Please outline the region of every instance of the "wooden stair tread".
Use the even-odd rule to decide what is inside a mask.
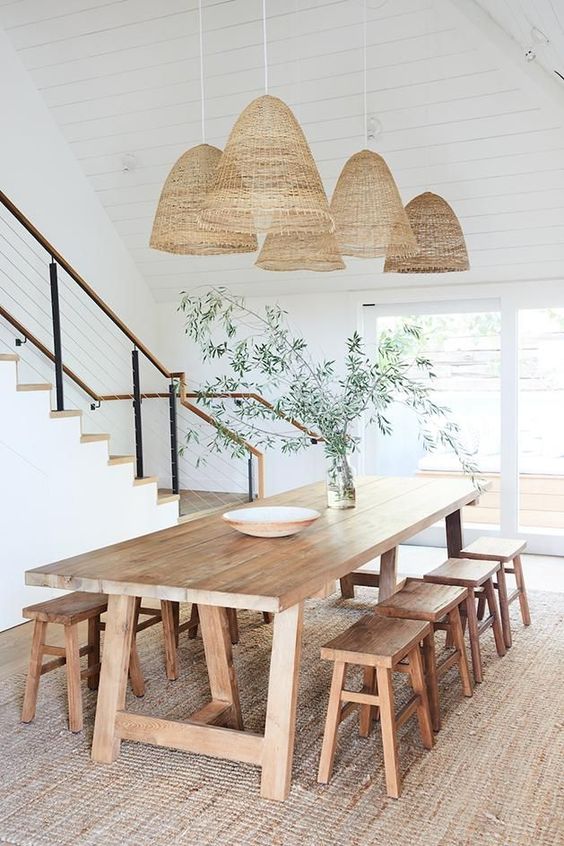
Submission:
[[[177,494],[158,494],[157,500],[157,504],[160,505],[165,504],[171,502],[177,502],[180,500],[180,496]]]
[[[0,355],[0,361],[8,361],[17,362],[20,360],[20,356],[18,354],[12,353],[3,353],[1,354]]]
[[[26,618],[39,620],[45,622],[64,624],[74,624],[88,618],[104,612],[107,607],[107,595],[78,591],[29,606],[23,609],[22,614]]]
[[[135,455],[110,455],[108,462],[109,465],[117,465],[122,464],[135,463]]]
[[[391,668],[396,664],[427,635],[431,632],[430,623],[422,621],[387,618],[373,614],[369,614],[360,619],[349,628],[321,648],[321,657],[328,660]]]
[[[457,585],[465,587],[479,587],[499,570],[500,564],[491,560],[477,560],[458,558],[451,558],[430,572],[424,575],[424,580],[448,585]]]
[[[148,484],[155,484],[159,481],[157,476],[144,476],[146,477],[136,478],[132,481],[134,486],[140,486]]]
[[[526,541],[519,539],[509,539],[493,537],[480,537],[461,551],[465,558],[483,560],[494,560],[502,563],[506,563],[512,560],[526,549]]]
[[[106,433],[91,433],[89,434],[83,434],[81,437],[81,443],[87,443],[103,441],[110,441],[110,435]]]
[[[422,620],[432,622],[440,622],[450,611],[464,600],[467,594],[466,588],[452,585],[435,584],[418,579],[407,579],[402,589],[386,599],[378,603],[375,609],[379,615],[387,617]]]
[[[70,409],[72,410],[52,411],[50,413],[50,417],[54,419],[62,418],[81,417],[83,412],[80,410],[74,409]]]
[[[17,391],[25,392],[34,391],[52,391],[52,384],[44,383],[23,383],[17,385],[16,388]]]

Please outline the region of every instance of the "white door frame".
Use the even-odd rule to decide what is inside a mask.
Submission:
[[[544,528],[537,531],[519,531],[519,459],[518,436],[519,362],[518,322],[520,309],[564,307],[564,285],[560,283],[544,283],[536,281],[528,283],[457,286],[450,285],[425,291],[418,289],[385,290],[357,297],[357,327],[368,343],[375,342],[375,323],[379,316],[410,314],[433,314],[454,312],[499,311],[501,316],[501,332],[500,407],[501,421],[500,444],[500,502],[501,512],[500,527],[474,526],[468,525],[465,531],[465,544],[482,535],[520,537],[527,541],[529,552],[540,554],[564,555],[564,533]],[[438,526],[429,529],[414,538],[413,543],[435,546],[445,546],[444,529]],[[364,456],[361,448],[358,464],[360,473],[364,471]],[[362,421],[363,432],[367,421]]]

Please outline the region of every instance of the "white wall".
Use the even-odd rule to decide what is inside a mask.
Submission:
[[[151,293],[118,235],[51,114],[4,32],[0,29],[0,109],[2,128],[0,135],[0,187],[33,223],[141,338],[148,345],[154,344],[156,336]]]
[[[20,609],[25,605],[44,600],[60,592],[24,586],[24,573],[28,569],[174,525],[178,516],[178,502],[157,505],[157,488],[155,484],[133,485],[133,464],[108,465],[108,442],[80,443],[81,425],[78,417],[54,419],[49,416],[50,398],[47,391],[16,392],[16,368],[13,362],[0,361],[0,468],[0,571],[2,575],[2,590],[0,594],[0,631],[21,622]]]

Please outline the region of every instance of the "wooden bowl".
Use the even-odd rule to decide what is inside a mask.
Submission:
[[[290,536],[298,533],[309,526],[321,516],[317,510],[295,507],[255,507],[233,510],[223,514],[223,519],[231,526],[242,533],[256,537],[265,537],[269,538]]]

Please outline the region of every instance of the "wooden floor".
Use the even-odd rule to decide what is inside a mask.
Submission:
[[[32,633],[32,624],[29,622],[0,633],[0,680],[16,673],[26,672]],[[541,556],[525,555],[523,561],[525,578],[528,590],[542,590],[564,593],[564,558],[549,556]],[[400,548],[399,569],[402,575],[419,575],[440,564],[445,557],[445,551],[437,548],[406,546]],[[60,646],[64,645],[62,626],[51,626],[49,630],[49,642]],[[82,643],[86,641],[86,623],[82,623],[79,629]],[[149,600],[143,604],[150,605]]]

